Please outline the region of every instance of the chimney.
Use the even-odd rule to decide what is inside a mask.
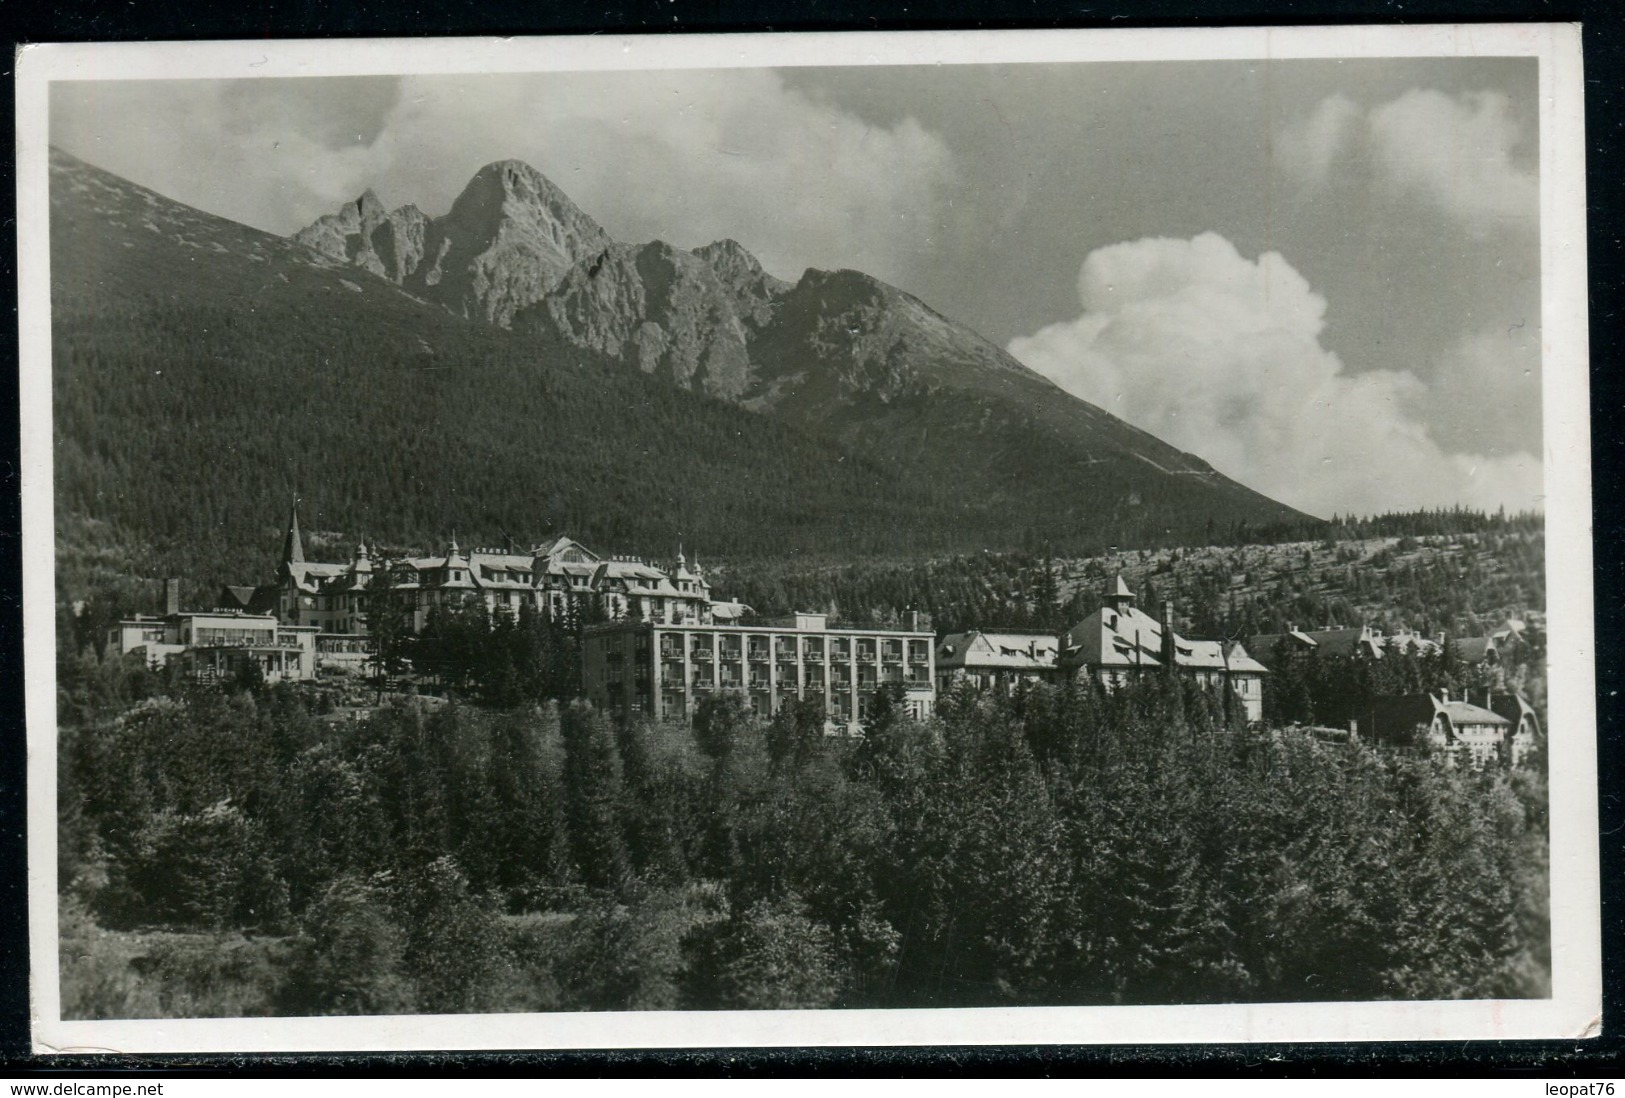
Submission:
[[[164,583],[164,612],[166,616],[180,614],[180,594],[178,578],[165,578]]]
[[[920,631],[920,613],[916,610],[909,610],[909,626],[910,630],[916,632]]]
[[[1175,636],[1173,627],[1174,605],[1171,600],[1164,600],[1162,607],[1162,621],[1161,658],[1165,667],[1170,671],[1176,666],[1176,655]]]

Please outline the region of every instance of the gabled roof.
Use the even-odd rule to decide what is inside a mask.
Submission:
[[[1459,659],[1467,663],[1480,663],[1496,652],[1496,643],[1490,636],[1453,639],[1452,645]]]
[[[1047,670],[1055,668],[1059,652],[1059,641],[1055,636],[1042,634],[988,633],[973,631],[946,636],[938,647],[937,666],[948,668],[965,668],[970,667],[1015,670]]]
[[[1247,639],[1247,646],[1250,651],[1265,656],[1272,654],[1283,639],[1291,641],[1295,646],[1310,649],[1317,648],[1317,641],[1302,631],[1294,629],[1288,632],[1257,635]]]
[[[1226,650],[1228,661],[1228,669],[1232,672],[1268,673],[1268,668],[1252,656],[1239,640],[1226,643]]]
[[[1132,606],[1119,610],[1104,606],[1070,629],[1062,638],[1063,660],[1069,664],[1123,668],[1160,666],[1161,626],[1155,619]]]
[[[566,536],[560,536],[537,547],[533,553],[533,557],[545,557],[551,561],[571,548],[578,550],[589,562],[597,563],[600,558],[578,542]]]
[[[1393,739],[1400,736],[1408,729],[1420,726],[1431,728],[1436,718],[1443,717],[1449,721],[1451,732],[1462,726],[1490,726],[1504,728],[1511,723],[1504,717],[1488,709],[1459,700],[1447,700],[1442,695],[1416,694],[1388,696],[1374,699],[1365,711],[1377,726],[1370,731],[1378,739]]]
[[[337,563],[296,561],[289,561],[284,564],[299,591],[314,593],[319,583],[342,575],[350,565]]]
[[[1533,708],[1523,696],[1518,694],[1498,694],[1490,698],[1490,707],[1507,720],[1509,724],[1521,728],[1525,722],[1538,733],[1540,727],[1540,722]]]
[[[1354,628],[1308,630],[1304,632],[1315,644],[1320,652],[1326,655],[1347,656],[1362,648],[1369,655],[1380,655],[1381,647],[1368,625]]]
[[[1128,607],[1121,610],[1103,607],[1071,629],[1062,638],[1061,665],[1074,667],[1085,665],[1112,668],[1154,668],[1163,666],[1162,627],[1159,621],[1136,608]],[[1252,658],[1241,642],[1184,638],[1176,633],[1174,637],[1175,667],[1242,673],[1265,674],[1269,668]]]

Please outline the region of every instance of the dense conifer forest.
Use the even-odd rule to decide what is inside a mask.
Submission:
[[[955,692],[922,724],[882,704],[858,741],[824,738],[819,714],[796,706],[764,724],[727,696],[706,703],[691,726],[613,721],[576,703],[491,707],[401,698],[357,720],[294,686],[190,686],[88,654],[64,660],[60,765],[63,1003],[69,1017],[542,1010],[1032,1005],[1542,996],[1548,992],[1544,765],[1452,771],[1426,755],[1325,743],[1298,732],[1252,733],[1228,724],[1213,696],[1162,680],[1107,695],[1088,687],[1034,689],[1007,700]]]

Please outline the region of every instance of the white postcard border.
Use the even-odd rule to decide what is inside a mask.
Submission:
[[[1582,74],[1578,26],[1552,24],[1052,31],[582,37],[578,38],[83,44],[24,46],[16,58],[24,616],[28,738],[28,862],[34,1044],[38,1052],[176,1052],[755,1046],[1472,1040],[1592,1036],[1600,1030],[1601,980],[1591,549],[1591,502]],[[57,958],[54,570],[49,297],[48,84],[56,80],[218,78],[730,67],[1439,56],[1534,56],[1539,58],[1546,535],[1550,667],[1553,995],[1550,1000],[1251,1005],[758,1012],[669,1012],[331,1018],[116,1021],[61,1021]]]

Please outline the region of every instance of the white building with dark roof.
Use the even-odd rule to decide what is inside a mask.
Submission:
[[[1211,688],[1225,690],[1241,702],[1248,723],[1262,721],[1263,680],[1269,669],[1252,657],[1239,641],[1199,640],[1179,636],[1173,629],[1173,603],[1164,602],[1160,620],[1136,608],[1134,594],[1119,575],[1106,589],[1101,608],[1067,631],[1060,639],[1059,667],[1064,675],[1087,675],[1109,688],[1124,685],[1137,676],[1149,673],[1177,674]]]
[[[963,682],[982,689],[997,689],[1010,694],[1021,684],[1056,681],[1060,674],[1058,663],[1060,641],[1052,634],[971,631],[946,635],[936,646],[936,680],[939,693],[946,693]]]

